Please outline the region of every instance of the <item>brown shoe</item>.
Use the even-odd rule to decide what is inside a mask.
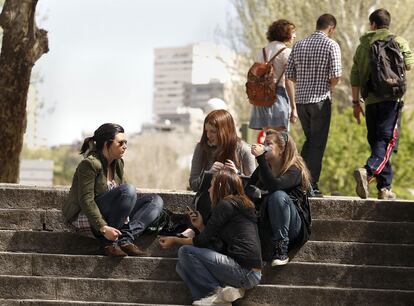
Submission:
[[[126,253],[130,256],[148,256],[148,254],[147,252],[140,249],[139,247],[132,243],[128,243],[126,244],[120,245],[120,248]]]
[[[128,255],[128,254],[123,251],[119,246],[113,245],[108,245],[110,246],[105,246],[104,250],[105,254],[106,255],[110,257],[124,257]]]

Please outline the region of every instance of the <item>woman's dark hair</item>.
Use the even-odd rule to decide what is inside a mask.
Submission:
[[[89,148],[89,142],[94,141],[96,145],[96,150],[101,151],[105,144],[109,147],[115,137],[119,133],[124,133],[124,128],[118,124],[110,123],[103,124],[95,131],[93,136],[85,138],[79,154],[84,154]]]
[[[207,115],[204,121],[203,128],[203,132],[200,140],[200,144],[203,152],[202,157],[202,163],[204,168],[207,163],[208,139],[206,131],[206,124],[210,124],[212,126],[217,129],[217,141],[218,139],[217,149],[215,153],[215,160],[224,163],[228,159],[232,160],[235,163],[236,167],[240,167],[240,162],[238,158],[236,153],[237,145],[240,140],[237,134],[233,118],[229,112],[223,109],[219,109],[211,112]]]
[[[225,169],[219,171],[214,175],[211,183],[211,187],[213,192],[211,197],[212,207],[215,207],[217,203],[221,200],[235,200],[243,203],[244,206],[248,208],[253,208],[255,207],[249,198],[245,194],[242,182],[240,178],[237,174],[230,170]]]
[[[284,42],[290,40],[292,36],[292,33],[295,29],[296,28],[294,24],[287,20],[283,19],[279,19],[270,25],[266,34],[267,39],[269,42],[276,41]]]
[[[391,17],[390,13],[386,10],[381,8],[374,11],[374,12],[370,14],[369,19],[369,20],[371,24],[375,22],[376,25],[378,29],[383,28],[388,28],[391,22]]]
[[[316,29],[319,30],[324,30],[328,28],[329,26],[333,26],[335,28],[337,24],[336,18],[333,15],[329,14],[322,14],[318,19],[316,25]]]

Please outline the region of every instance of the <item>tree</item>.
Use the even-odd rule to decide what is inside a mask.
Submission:
[[[245,81],[248,68],[252,63],[258,50],[266,44],[266,32],[269,25],[274,21],[281,18],[291,20],[297,27],[297,39],[302,39],[314,31],[317,18],[324,13],[331,13],[337,18],[337,28],[334,38],[340,45],[342,54],[343,75],[335,91],[334,99],[341,109],[350,105],[350,87],[349,76],[352,63],[352,57],[359,42],[359,38],[368,28],[368,16],[376,8],[384,7],[392,14],[391,31],[402,36],[409,41],[413,41],[414,35],[414,14],[410,8],[414,6],[414,0],[389,1],[371,0],[362,1],[358,0],[317,0],[313,1],[293,0],[288,1],[268,0],[231,0],[237,14],[229,23],[228,35],[231,43],[236,52],[240,55],[238,68],[241,75],[241,79]],[[235,109],[240,109],[242,113],[238,115],[242,118],[247,118],[248,106],[247,99],[244,93],[244,83],[236,85],[235,89],[239,94],[240,100],[235,102],[240,105]],[[410,101],[413,95],[414,82],[408,81],[409,88],[406,101]]]
[[[3,30],[2,45],[0,57],[0,136],[2,140],[2,150],[0,150],[0,182],[7,182],[14,183],[18,181],[19,167],[19,156],[22,149],[24,132],[26,127],[26,108],[27,96],[32,68],[35,63],[43,54],[48,52],[48,42],[47,33],[45,30],[37,28],[35,20],[35,11],[38,0],[6,0],[0,15],[0,25]]]

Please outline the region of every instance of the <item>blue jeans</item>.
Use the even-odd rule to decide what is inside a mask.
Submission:
[[[178,251],[178,262],[176,268],[177,272],[189,288],[192,294],[193,300],[198,300],[206,296],[216,289],[227,285],[238,288],[250,289],[257,285],[260,281],[261,277],[261,272],[257,272],[242,267],[231,258],[227,256],[206,248],[200,248],[190,245],[184,245]]]
[[[163,207],[163,201],[159,195],[146,195],[137,199],[136,190],[134,186],[127,184],[123,184],[112,189],[97,197],[95,200],[103,217],[110,226],[119,229],[122,234],[117,240],[117,244],[120,245],[133,242],[135,238],[142,234],[146,227],[152,223],[160,214]],[[97,231],[92,231],[100,243],[104,246],[113,244],[113,242],[107,239]],[[126,217],[129,217],[129,223],[125,224]]]
[[[269,195],[266,202],[267,208],[267,212],[269,220],[271,226],[272,236],[272,241],[275,243],[279,241],[286,241],[286,247],[289,243],[289,241],[295,241],[299,236],[301,232],[302,222],[299,215],[298,211],[292,200],[285,191],[276,191]]]

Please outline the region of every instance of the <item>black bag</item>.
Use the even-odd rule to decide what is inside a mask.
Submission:
[[[176,236],[191,226],[191,222],[187,214],[176,214],[165,208],[163,208],[158,218],[156,219],[146,228],[145,233],[148,234],[158,234],[164,236]]]
[[[400,98],[406,93],[406,75],[404,59],[399,46],[395,40],[395,36],[391,35],[387,39],[375,41],[370,48],[370,77],[365,90],[361,93],[364,99],[368,96],[368,92],[371,92],[375,95],[382,98],[393,100]]]

